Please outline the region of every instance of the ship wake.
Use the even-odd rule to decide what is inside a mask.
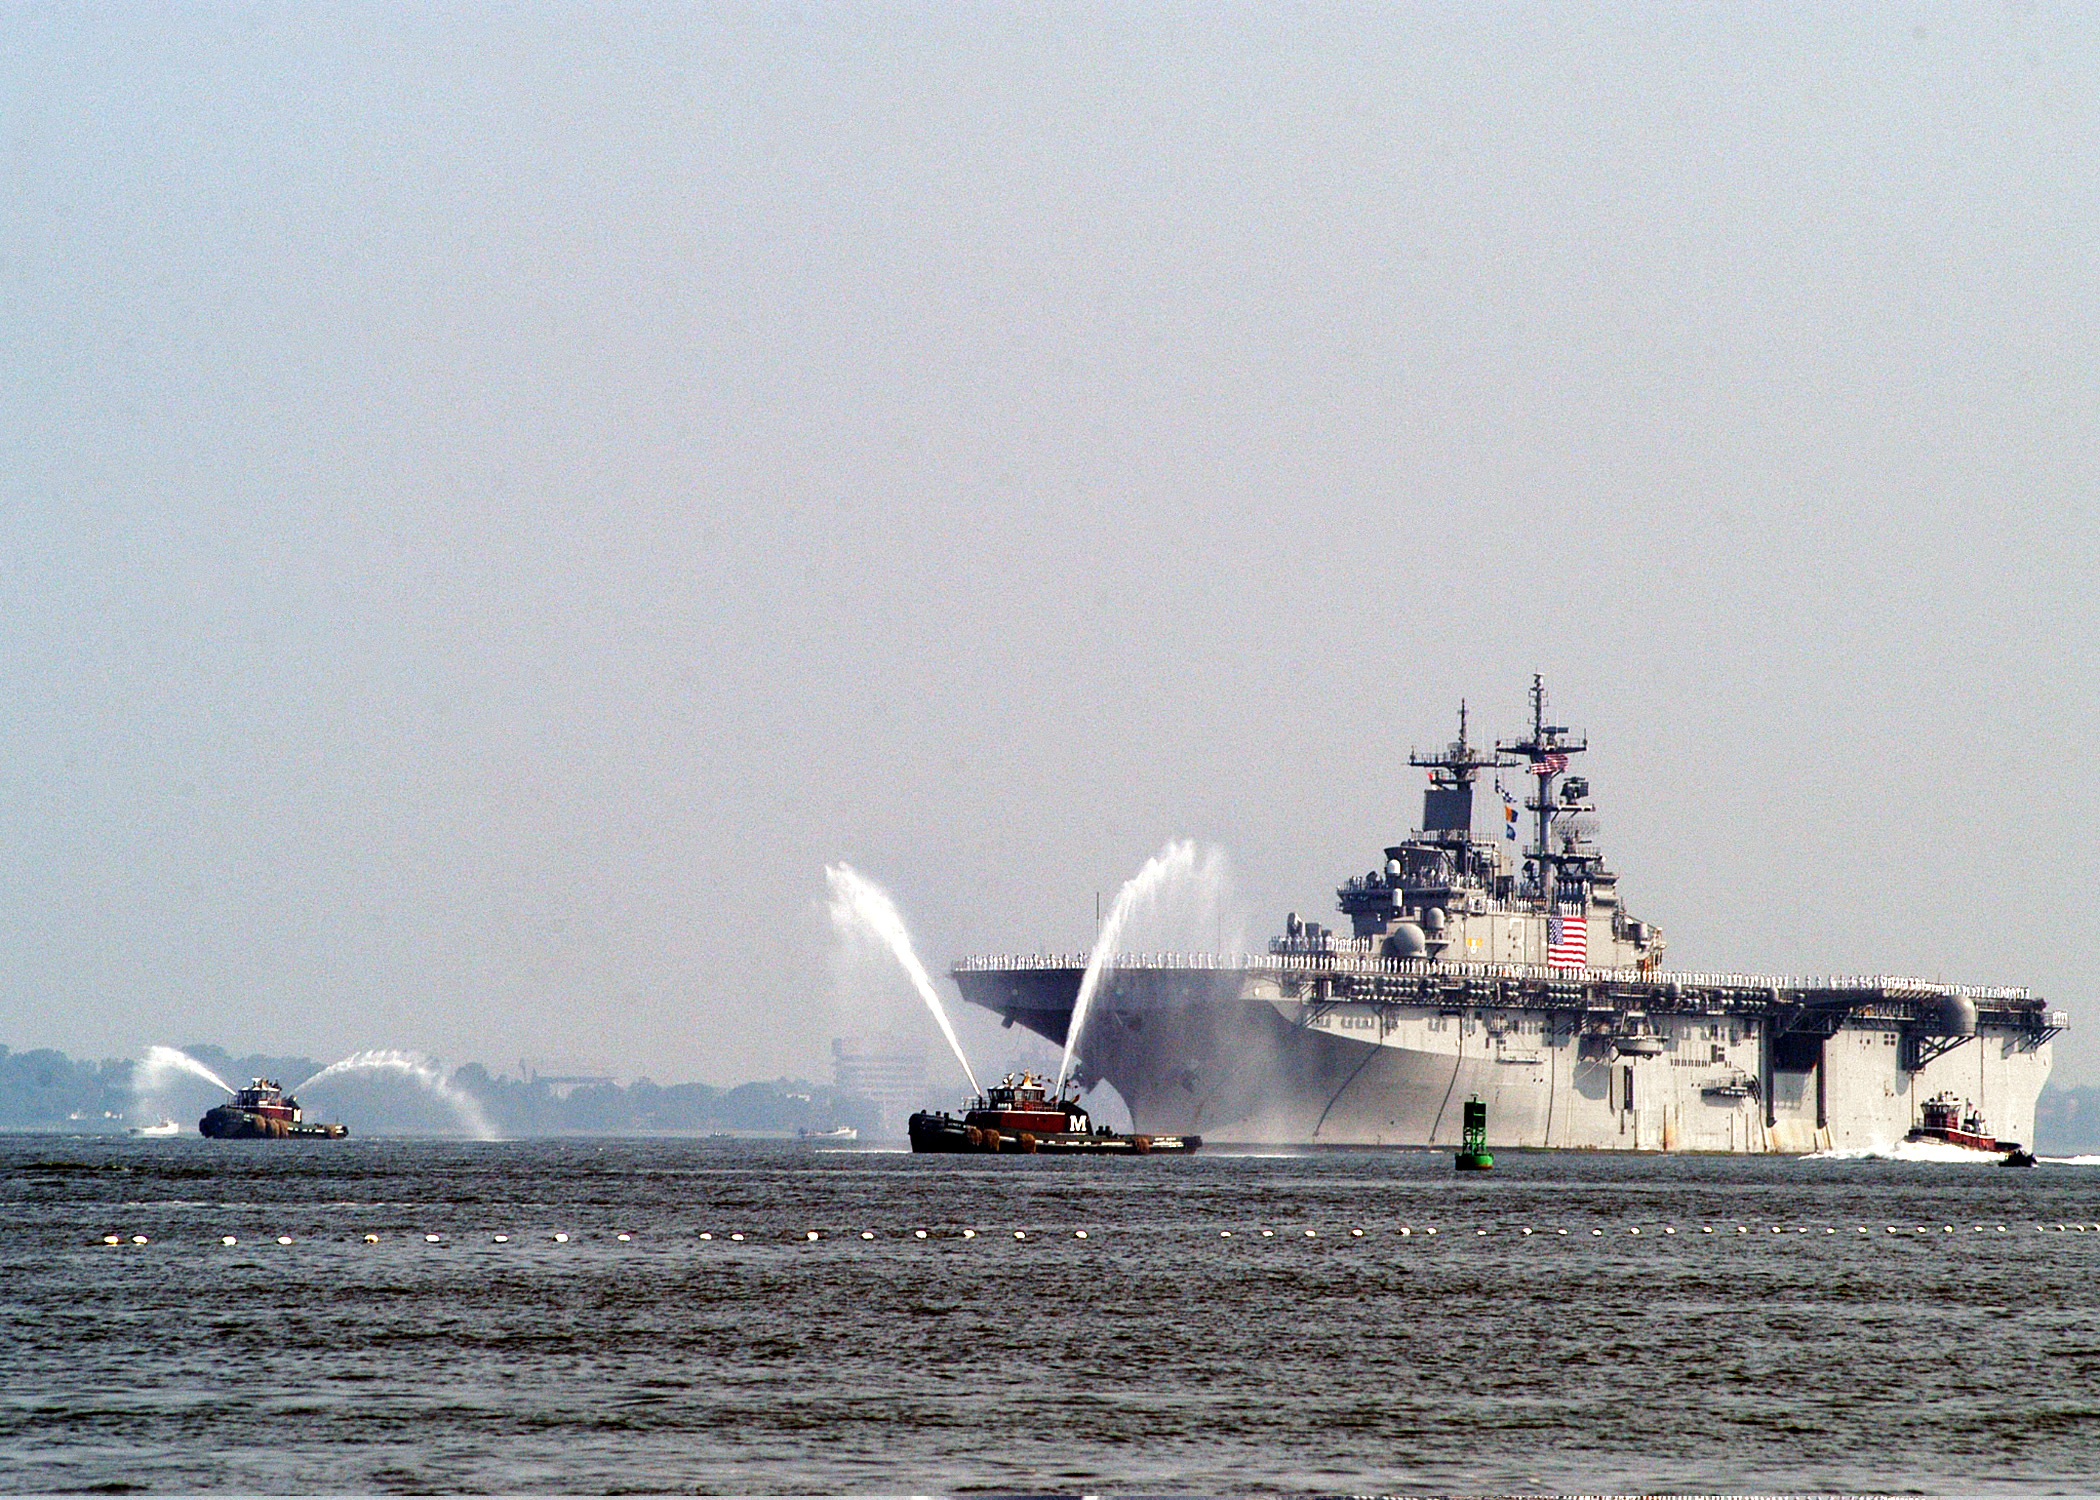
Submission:
[[[2003,1152],[1986,1152],[1935,1141],[1904,1141],[1889,1145],[1878,1144],[1866,1147],[1832,1149],[1807,1154],[1799,1159],[1809,1161],[1825,1160],[1834,1161],[1883,1160],[1900,1162],[1996,1165],[2002,1160]]]

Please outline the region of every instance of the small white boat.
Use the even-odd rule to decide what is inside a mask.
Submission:
[[[850,1126],[840,1126],[827,1131],[817,1131],[805,1128],[798,1130],[799,1139],[813,1142],[858,1141],[858,1130]]]
[[[152,1124],[130,1127],[127,1134],[144,1137],[172,1137],[181,1134],[182,1128],[178,1123],[165,1117]]]

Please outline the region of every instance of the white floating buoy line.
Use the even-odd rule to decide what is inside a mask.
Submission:
[[[1017,1243],[1068,1235],[1072,1241],[1091,1243],[1095,1234],[1090,1229],[985,1231],[974,1228],[936,1229],[919,1227],[884,1231],[871,1228],[847,1232],[844,1237],[871,1244],[887,1235],[923,1242],[952,1239],[976,1240],[986,1233],[1008,1235]],[[1317,1227],[1216,1229],[1220,1240],[1252,1236],[1265,1240],[1316,1241],[1328,1234],[1360,1241],[1383,1234],[1407,1239],[1437,1235],[1437,1227],[1402,1224],[1367,1229],[1361,1226],[1323,1230]],[[1955,1224],[1883,1225],[1884,1236],[2006,1235],[2012,1231],[2006,1224],[1973,1223],[1965,1229]],[[1572,1229],[1556,1225],[1493,1223],[1473,1226],[1474,1239],[1514,1234],[1525,1239],[1545,1235],[1567,1237]],[[1640,1224],[1601,1226],[1589,1225],[1589,1238],[1602,1239],[1623,1229],[1627,1238],[1680,1235],[1675,1224]],[[1763,1227],[1771,1236],[1815,1236],[1834,1237],[1844,1232],[1843,1225],[1768,1224]],[[99,1233],[90,1242],[104,1247],[143,1246],[155,1243],[147,1234],[118,1231]],[[2100,1225],[2068,1221],[2059,1223],[2033,1222],[2036,1233],[2100,1233]],[[744,1232],[696,1231],[695,1240],[710,1243],[720,1239],[743,1245],[749,1238]],[[445,1232],[408,1233],[407,1240],[433,1246],[451,1244]],[[1731,1226],[1703,1224],[1684,1227],[1684,1232],[1708,1236],[1728,1232]],[[787,1236],[796,1243],[818,1242],[829,1232],[810,1228]],[[258,1235],[261,1243],[288,1247],[297,1242],[292,1234]],[[634,1244],[639,1236],[633,1231],[615,1231],[603,1237],[621,1244]],[[547,1233],[546,1241],[563,1246],[579,1238],[564,1230]],[[490,1232],[485,1243],[508,1246],[515,1237],[512,1233]],[[216,1236],[218,1245],[235,1248],[242,1240],[235,1233]],[[366,1246],[382,1243],[382,1234],[368,1231],[356,1237]],[[1732,1225],[1734,1234],[1745,1237],[1754,1232],[1747,1224]],[[1855,1236],[1869,1236],[1874,1232],[1870,1225],[1852,1226]],[[1446,1226],[1463,1235],[1465,1226]]]

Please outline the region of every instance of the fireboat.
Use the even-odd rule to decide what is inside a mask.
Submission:
[[[1052,1097],[1051,1090],[1032,1073],[1010,1074],[973,1101],[960,1117],[928,1111],[916,1112],[908,1121],[908,1133],[914,1153],[990,1153],[1107,1155],[1188,1154],[1202,1145],[1200,1135],[1125,1135],[1094,1125],[1077,1100],[1077,1089]]]
[[[1908,1133],[1906,1140],[1912,1142],[1930,1141],[2003,1157],[2001,1164],[2011,1166],[2034,1166],[2037,1159],[2017,1142],[2001,1141],[1988,1134],[1980,1111],[1958,1099],[1954,1094],[1944,1092],[1920,1104],[1921,1122]]]
[[[229,1102],[213,1107],[198,1122],[203,1136],[222,1139],[345,1138],[349,1132],[343,1123],[306,1122],[296,1099],[286,1094],[275,1080],[255,1077],[248,1086],[235,1090]]]

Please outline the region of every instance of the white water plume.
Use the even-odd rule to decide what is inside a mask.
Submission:
[[[886,891],[843,862],[825,867],[825,876],[831,892],[830,915],[835,927],[842,935],[858,932],[871,936],[890,951],[933,1016],[970,1083],[973,1094],[982,1092],[929,975],[917,956],[900,913]]]
[[[1075,1048],[1081,1036],[1091,1004],[1106,971],[1111,968],[1126,926],[1134,916],[1154,914],[1169,897],[1192,885],[1205,906],[1215,906],[1224,878],[1223,852],[1214,848],[1199,852],[1193,841],[1179,840],[1168,843],[1121,887],[1095,940],[1070,1017],[1057,1082],[1059,1093],[1071,1072]]]
[[[392,1050],[367,1050],[348,1056],[325,1067],[291,1092],[298,1096],[329,1079],[361,1072],[385,1072],[405,1075],[446,1103],[467,1133],[482,1141],[497,1140],[497,1134],[476,1099],[455,1087],[435,1064],[419,1054]]]
[[[156,1044],[148,1048],[131,1075],[134,1095],[142,1099],[154,1096],[164,1091],[173,1078],[180,1074],[193,1075],[230,1094],[235,1090],[202,1063],[176,1048]]]

